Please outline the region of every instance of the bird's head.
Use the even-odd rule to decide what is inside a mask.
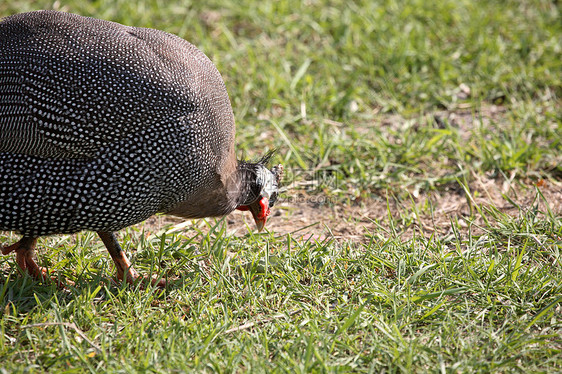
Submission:
[[[283,171],[283,166],[279,164],[271,169],[268,169],[265,165],[272,155],[268,155],[254,164],[246,164],[246,183],[247,193],[243,202],[236,208],[243,211],[250,210],[255,221],[258,231],[262,230],[270,213],[270,209],[274,206],[278,198],[279,190],[279,186]]]

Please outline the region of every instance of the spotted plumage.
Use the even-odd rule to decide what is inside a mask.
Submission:
[[[255,217],[263,217],[262,227],[276,194],[281,169],[266,170],[265,159],[257,163],[237,162],[234,149],[234,118],[226,89],[220,74],[209,59],[194,46],[177,36],[153,29],[124,26],[116,23],[54,11],[38,11],[11,16],[0,22],[0,230],[17,231],[27,238],[86,230],[109,233],[142,221],[158,212],[193,218],[226,215],[236,208],[251,210]]]

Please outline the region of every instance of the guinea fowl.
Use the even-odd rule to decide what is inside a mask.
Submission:
[[[90,230],[98,233],[116,265],[118,278],[132,282],[139,277],[116,240],[115,231],[140,222],[159,212],[186,218],[198,218],[227,215],[235,209],[250,210],[260,231],[277,199],[282,166],[266,169],[271,153],[254,163],[236,160],[234,144],[235,130],[233,113],[223,80],[212,62],[193,45],[174,35],[153,29],[130,27],[111,22],[55,11],[37,11],[10,16],[0,22],[0,230],[15,231],[22,235],[21,241],[1,249],[4,255],[15,251],[17,265],[38,279],[47,273],[32,260],[37,238],[41,236]]]

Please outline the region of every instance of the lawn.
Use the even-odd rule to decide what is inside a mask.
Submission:
[[[557,1],[381,0],[234,1],[97,0],[93,1],[0,0],[0,16],[36,9],[58,9],[137,26],[152,27],[179,35],[202,49],[218,67],[227,85],[237,123],[237,148],[239,157],[254,158],[273,148],[279,149],[273,161],[285,164],[284,192],[263,234],[255,231],[250,217],[239,212],[225,218],[184,222],[161,215],[119,233],[120,241],[139,272],[168,278],[170,285],[164,290],[114,283],[115,268],[101,241],[91,232],[40,238],[37,261],[69,285],[64,290],[20,274],[13,256],[0,256],[0,372],[125,372],[562,372],[562,7]],[[19,240],[16,234],[1,232],[0,246]]]

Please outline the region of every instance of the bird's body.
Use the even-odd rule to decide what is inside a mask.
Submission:
[[[270,172],[260,163],[254,164],[239,162],[235,159],[234,141],[235,129],[233,115],[225,85],[218,71],[204,54],[185,40],[162,31],[124,26],[116,23],[60,12],[40,11],[11,16],[0,22],[0,230],[17,231],[27,238],[86,230],[109,233],[142,221],[158,212],[193,218],[225,215],[237,208],[256,205],[261,199],[261,184],[256,191],[256,174],[263,174],[268,181],[278,182],[277,171]]]

